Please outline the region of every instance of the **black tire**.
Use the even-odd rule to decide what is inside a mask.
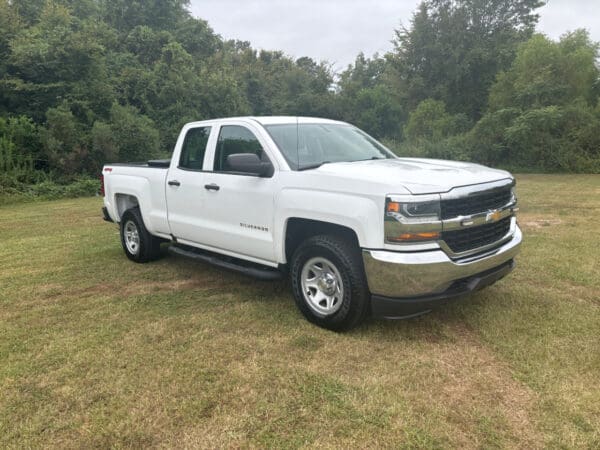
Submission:
[[[366,279],[360,250],[356,244],[346,239],[331,235],[319,235],[307,239],[295,251],[292,258],[290,272],[292,286],[296,304],[304,316],[311,322],[321,327],[335,331],[341,331],[348,330],[360,324],[368,314],[370,310],[370,295]],[[303,271],[306,267],[310,275],[310,261],[318,261],[323,258],[332,264],[341,278],[343,290],[340,294],[341,302],[335,311],[329,314],[316,311],[316,306],[311,306],[310,293],[305,295],[302,283]],[[312,275],[316,277],[316,272]]]
[[[125,211],[121,218],[120,227],[120,234],[122,246],[127,257],[131,260],[137,263],[144,263],[158,259],[160,256],[160,247],[161,239],[154,236],[149,233],[144,224],[139,207],[135,207]],[[126,236],[127,230],[133,231],[134,228],[137,232],[138,242],[134,247],[131,243],[128,245]]]

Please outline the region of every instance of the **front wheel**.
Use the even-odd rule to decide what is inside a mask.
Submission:
[[[333,235],[321,235],[312,237],[303,242],[294,253],[291,264],[291,280],[296,304],[305,317],[311,322],[328,329],[336,331],[343,331],[357,326],[368,314],[370,303],[370,296],[365,276],[359,248],[348,240]]]
[[[121,218],[120,227],[121,243],[127,257],[131,260],[138,263],[145,263],[157,259],[160,255],[160,239],[150,234],[145,227],[139,208],[135,207],[126,211]]]

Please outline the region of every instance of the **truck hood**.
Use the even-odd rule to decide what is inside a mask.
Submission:
[[[328,163],[316,169],[317,172],[331,176],[390,185],[390,193],[400,193],[398,188],[402,187],[414,194],[444,193],[456,187],[491,182],[512,177],[507,171],[493,169],[477,164],[442,160],[410,158],[399,158],[350,162]]]

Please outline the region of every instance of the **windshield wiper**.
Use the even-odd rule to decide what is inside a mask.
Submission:
[[[368,161],[373,160],[377,160],[386,159],[388,158],[384,157],[373,156],[373,157],[365,159],[350,161],[353,162]]]
[[[322,161],[324,162],[320,162],[301,166],[296,170],[300,171],[312,169],[315,169],[325,164],[328,164],[332,162],[330,161]],[[345,161],[337,161],[340,162],[353,162],[366,161],[375,160],[388,159],[384,157],[380,157],[374,156],[373,157],[366,159],[359,160]]]
[[[311,169],[315,169],[322,166],[322,165],[330,163],[330,161],[324,161],[322,162],[315,163],[311,164],[308,164],[303,166],[299,166],[298,169],[298,171],[302,171]]]

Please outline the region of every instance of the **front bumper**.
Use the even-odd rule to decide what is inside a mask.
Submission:
[[[511,240],[497,248],[475,256],[453,260],[442,250],[407,253],[375,250],[363,250],[363,261],[370,291],[372,295],[372,311],[375,316],[394,318],[407,317],[427,312],[439,304],[451,299],[480,289],[498,280],[510,272],[514,266],[514,258],[518,254],[522,239],[521,229],[517,226]]]

